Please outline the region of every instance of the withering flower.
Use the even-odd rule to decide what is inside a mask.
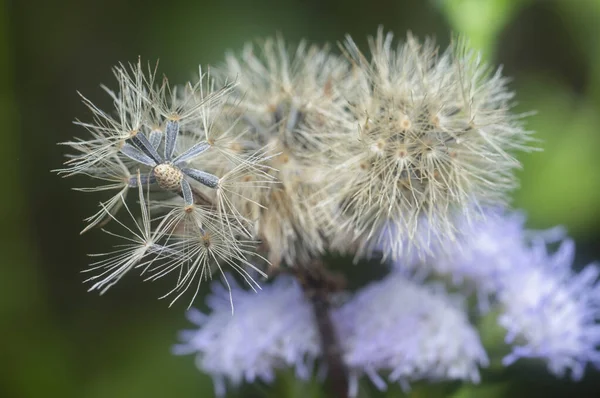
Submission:
[[[458,41],[442,53],[431,39],[421,43],[411,35],[395,48],[392,33],[384,34],[381,29],[375,38],[370,38],[370,55],[364,55],[351,38],[346,39],[345,50],[358,75],[357,91],[347,105],[344,117],[335,118],[340,122],[338,129],[331,129],[339,141],[331,161],[331,180],[337,188],[331,193],[347,219],[345,226],[352,229],[363,246],[387,224],[396,224],[398,232],[410,240],[416,235],[419,223],[425,217],[433,237],[447,236],[457,231],[451,221],[453,212],[468,212],[475,218],[479,205],[505,205],[508,193],[517,185],[512,172],[520,166],[514,155],[515,150],[528,150],[529,133],[520,124],[521,116],[511,112],[513,93],[506,87],[507,79],[484,63],[478,54],[468,49],[463,41]],[[386,247],[385,255],[395,258],[405,254],[404,245]]]

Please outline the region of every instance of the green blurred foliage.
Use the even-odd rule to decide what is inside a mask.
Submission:
[[[566,62],[582,63],[586,66],[597,65],[596,60],[600,59],[600,30],[595,22],[600,15],[600,2],[595,0],[539,2],[528,0],[450,0],[439,2],[455,32],[466,35],[474,46],[490,57],[497,54],[507,37],[501,35],[520,10],[540,8],[541,12],[529,17],[534,12],[523,13],[528,17],[519,22],[527,27],[521,28],[507,39],[522,40],[523,30],[532,32],[531,43],[537,41],[541,47],[551,46],[547,65],[516,70],[516,88],[520,105],[517,109],[525,113],[535,109],[536,114],[527,118],[528,128],[536,132],[537,144],[546,154],[535,153],[522,156],[524,171],[521,175],[522,188],[515,195],[515,206],[527,210],[532,226],[543,228],[558,224],[565,225],[571,234],[580,237],[593,235],[598,229],[600,214],[600,177],[596,174],[600,167],[600,158],[596,155],[600,144],[598,107],[599,103],[598,88],[599,67],[565,71],[578,77],[566,76],[564,68],[553,68],[552,63],[560,64]],[[567,37],[557,43],[543,42],[546,37],[543,18],[536,19],[540,14],[549,18],[553,24],[549,27]],[[587,79],[585,87],[573,87],[571,79]],[[569,59],[573,53],[578,53],[582,59],[576,60]],[[519,62],[507,56],[504,62]],[[504,55],[514,56],[518,53],[513,49],[513,55],[508,52]],[[536,25],[540,26],[539,32],[535,32]]]
[[[155,300],[169,283],[143,284],[132,277],[102,297],[86,293],[79,271],[89,262],[86,253],[104,251],[109,243],[97,230],[80,238],[81,220],[95,209],[98,199],[69,191],[71,187],[85,183],[79,179],[63,180],[48,171],[62,163],[63,149],[54,144],[83,133],[71,123],[72,119],[89,117],[75,92],[79,90],[106,110],[111,103],[98,84],[112,85],[111,68],[116,62],[160,59],[161,69],[174,83],[189,78],[200,64],[221,62],[225,48],[239,50],[245,41],[279,32],[292,41],[305,37],[314,42],[337,42],[348,32],[363,46],[380,24],[402,38],[408,29],[419,36],[432,35],[445,47],[453,33],[462,33],[494,64],[503,64],[518,94],[519,111],[537,110],[537,114],[527,118],[528,128],[535,130],[544,151],[523,155],[522,187],[515,195],[515,205],[529,213],[531,225],[542,229],[561,223],[577,238],[582,259],[600,258],[600,155],[600,33],[600,0],[416,0],[408,1],[386,0],[293,0],[223,1],[179,0],[152,3],[140,0],[74,1],[12,0],[0,9],[0,119],[3,123],[0,159],[3,174],[0,212],[2,216],[0,296],[1,343],[0,397],[86,397],[192,397],[213,396],[211,380],[196,370],[191,357],[174,357],[169,353],[177,331],[188,326],[183,316],[185,302],[168,309],[166,302]],[[361,397],[412,397],[451,396],[455,398],[527,396],[543,391],[545,396],[599,396],[600,387],[593,374],[580,384],[557,380],[535,371],[541,366],[506,371],[493,367],[484,373],[484,386],[441,385],[434,387],[417,386],[405,395],[397,385],[380,394],[366,382],[361,387]],[[273,386],[252,385],[231,393],[231,397],[327,397],[319,382],[302,383],[285,371]],[[496,345],[501,338],[491,319],[481,324],[484,337]]]
[[[508,383],[487,383],[483,385],[465,386],[456,393],[451,396],[451,398],[489,398],[504,397],[508,396]]]
[[[512,16],[522,7],[531,2],[526,0],[492,0],[488,1],[474,0],[438,0],[438,4],[444,12],[454,31],[469,38],[470,43],[472,47],[477,49],[487,56],[491,55],[496,47],[497,38],[501,30],[509,23]]]

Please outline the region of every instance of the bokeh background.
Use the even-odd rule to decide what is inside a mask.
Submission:
[[[70,191],[85,181],[59,178],[48,170],[61,166],[65,149],[55,144],[85,132],[72,124],[73,119],[89,117],[75,90],[82,92],[102,108],[109,109],[110,101],[98,85],[114,86],[110,68],[119,62],[160,59],[160,71],[176,83],[192,78],[198,64],[219,64],[226,49],[240,50],[245,41],[281,32],[292,43],[304,38],[314,42],[337,42],[348,32],[363,46],[380,24],[402,38],[408,29],[420,37],[434,35],[442,46],[449,44],[452,32],[464,33],[492,64],[502,64],[518,95],[518,111],[537,110],[537,114],[528,118],[528,127],[536,132],[544,151],[522,156],[521,189],[515,193],[514,205],[528,212],[530,227],[542,228],[563,224],[578,243],[578,265],[600,257],[600,0],[420,0],[412,1],[390,0],[172,0],[159,2],[111,0],[12,0],[0,8],[0,215],[0,397],[116,398],[121,397],[212,397],[211,379],[195,370],[192,357],[174,357],[169,353],[178,330],[186,327],[183,301],[168,309],[168,302],[155,300],[169,286],[167,282],[143,283],[137,278],[127,278],[102,297],[86,291],[80,271],[89,263],[86,253],[101,252],[109,244],[98,230],[79,237],[83,218],[95,211],[99,197]],[[428,390],[417,386],[409,396],[496,397],[543,395],[549,397],[600,396],[600,374],[590,372],[581,384],[552,378],[540,366],[517,366],[509,370],[484,373],[484,384],[478,387],[454,385]],[[327,395],[317,383],[301,384],[284,372],[274,386],[252,385],[231,393],[230,397],[323,397]],[[402,396],[397,387],[382,395],[365,386],[364,396]]]

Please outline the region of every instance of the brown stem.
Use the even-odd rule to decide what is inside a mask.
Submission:
[[[330,296],[332,292],[338,291],[345,285],[341,278],[326,271],[321,262],[316,261],[308,267],[296,268],[293,272],[300,283],[307,299],[311,302],[315,319],[320,337],[323,357],[328,369],[328,383],[333,397],[340,398],[348,398],[349,379],[347,370],[343,360],[343,351],[331,315],[331,309]]]

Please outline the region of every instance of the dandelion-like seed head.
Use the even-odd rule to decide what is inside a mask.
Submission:
[[[230,102],[233,112],[240,115],[240,124],[245,126],[246,131],[237,143],[246,150],[264,146],[276,155],[269,159],[270,173],[275,183],[254,200],[255,207],[248,210],[257,216],[256,233],[263,243],[273,264],[284,262],[289,265],[308,262],[311,257],[323,252],[327,245],[323,231],[332,215],[332,208],[321,206],[328,196],[322,191],[324,160],[327,146],[325,130],[336,113],[332,112],[345,104],[351,84],[349,63],[342,57],[332,54],[327,47],[320,47],[302,42],[294,49],[287,46],[281,37],[266,40],[258,46],[248,45],[240,55],[229,54],[221,72],[221,81],[236,80],[237,84]]]
[[[96,281],[93,288],[106,289],[131,270],[139,268],[153,280],[178,270],[178,281],[171,293],[177,298],[191,288],[197,293],[200,281],[210,278],[213,272],[223,272],[223,266],[232,267],[242,273],[249,283],[255,283],[245,269],[261,271],[247,260],[256,245],[247,232],[252,221],[245,217],[242,198],[255,196],[271,180],[258,178],[242,183],[236,177],[242,175],[263,176],[263,162],[267,157],[264,151],[233,155],[227,149],[236,142],[237,123],[227,110],[228,97],[232,91],[232,83],[218,85],[212,77],[201,70],[197,81],[174,87],[166,79],[156,85],[156,68],[145,71],[140,62],[128,67],[121,65],[114,69],[120,88],[116,92],[106,89],[113,100],[114,111],[104,112],[84,98],[84,102],[93,113],[93,123],[79,123],[92,135],[86,139],[79,139],[64,143],[76,150],[57,173],[68,176],[82,173],[103,183],[97,187],[79,189],[83,191],[119,191],[112,198],[100,204],[100,211],[88,218],[89,224],[84,231],[114,220],[135,236],[117,235],[123,239],[142,244],[139,249],[127,251],[117,250],[109,255],[114,256],[94,263],[92,268],[100,271],[100,275],[91,277],[89,281]],[[125,202],[127,191],[135,187],[139,188],[143,220],[140,224]],[[136,226],[132,228],[117,218],[121,207],[126,208]]]
[[[512,350],[504,360],[506,366],[521,358],[542,358],[554,374],[570,373],[579,380],[587,364],[600,365],[598,266],[592,265],[575,274],[572,269],[573,246],[562,234],[525,231],[523,215],[487,209],[505,209],[508,194],[516,185],[514,170],[520,166],[514,152],[528,149],[529,135],[512,109],[513,95],[499,69],[492,70],[460,39],[441,52],[432,40],[419,41],[411,35],[396,47],[392,35],[381,31],[369,41],[369,54],[362,53],[350,37],[341,45],[343,55],[303,42],[291,47],[279,37],[246,47],[239,55],[230,54],[212,75],[199,70],[198,79],[179,86],[156,78],[156,68],[143,68],[141,62],[114,68],[118,89],[106,89],[114,108],[105,112],[83,96],[92,121],[76,122],[88,135],[63,143],[73,150],[58,173],[63,176],[86,175],[94,183],[78,190],[106,194],[82,232],[98,227],[121,242],[110,252],[94,254],[89,276],[90,289],[104,292],[128,274],[137,272],[148,281],[171,275],[176,282],[164,296],[173,301],[192,291],[190,305],[200,292],[200,285],[217,274],[223,277],[206,300],[211,313],[189,312],[198,329],[184,333],[176,353],[196,353],[198,366],[213,377],[218,396],[225,394],[225,383],[272,381],[278,368],[293,367],[301,378],[311,377],[313,361],[322,361],[320,376],[330,371],[337,388],[356,396],[359,377],[365,375],[382,391],[390,381],[407,386],[418,379],[479,382],[479,369],[489,362],[475,329],[469,322],[465,301],[475,292],[480,311],[468,315],[496,314]],[[340,286],[319,256],[338,249],[360,258],[376,254],[382,261],[393,260],[389,275],[353,293],[339,293]],[[257,279],[280,274],[279,278],[261,288]],[[441,287],[441,281],[454,285],[452,295]],[[548,243],[560,243],[557,252],[548,250]]]
[[[327,48],[301,42],[295,47],[288,46],[280,37],[266,40],[258,46],[249,45],[238,55],[229,54],[224,65],[211,75],[200,70],[197,81],[172,86],[166,78],[156,81],[156,68],[143,69],[141,62],[114,68],[119,90],[105,89],[113,100],[114,110],[106,113],[84,98],[93,115],[92,123],[79,122],[92,136],[67,142],[75,151],[58,172],[64,175],[85,174],[97,180],[110,181],[87,191],[119,190],[117,194],[101,204],[101,210],[89,218],[86,231],[111,219],[118,212],[129,189],[140,185],[149,186],[147,201],[158,197],[151,219],[161,228],[175,226],[172,212],[164,204],[179,200],[184,211],[195,216],[194,205],[203,208],[202,214],[212,213],[209,227],[217,230],[213,235],[235,248],[241,238],[245,250],[220,250],[220,254],[260,252],[273,266],[306,264],[327,250],[340,250],[361,256],[370,251],[373,238],[384,226],[391,226],[404,237],[397,242],[414,239],[421,219],[436,236],[451,236],[455,229],[451,219],[452,210],[472,211],[483,203],[502,203],[515,182],[511,172],[518,164],[511,152],[524,148],[528,136],[510,110],[512,95],[499,72],[493,73],[461,42],[440,54],[432,41],[421,43],[409,35],[406,42],[393,49],[392,36],[381,31],[370,42],[370,60],[348,39],[341,55],[335,55]],[[384,258],[406,255],[406,244],[384,246]],[[182,223],[205,234],[205,220]],[[139,169],[140,179],[133,178]]]
[[[512,92],[508,91],[505,78],[485,65],[477,54],[467,49],[461,40],[441,54],[430,39],[421,44],[410,34],[405,42],[394,48],[391,34],[380,32],[370,40],[370,58],[363,54],[349,37],[344,49],[360,75],[360,80],[354,100],[348,106],[347,118],[338,128],[348,132],[340,138],[345,141],[336,146],[338,156],[334,159],[330,180],[336,179],[337,191],[333,193],[347,219],[346,225],[353,227],[357,236],[370,238],[386,223],[394,223],[411,239],[416,232],[420,218],[424,216],[442,228],[440,235],[452,234],[454,228],[449,220],[453,210],[463,210],[474,204],[505,205],[508,192],[516,186],[512,171],[520,165],[513,155],[514,150],[525,149],[529,134],[519,123],[520,116],[510,113]],[[394,257],[402,254],[395,250]]]

